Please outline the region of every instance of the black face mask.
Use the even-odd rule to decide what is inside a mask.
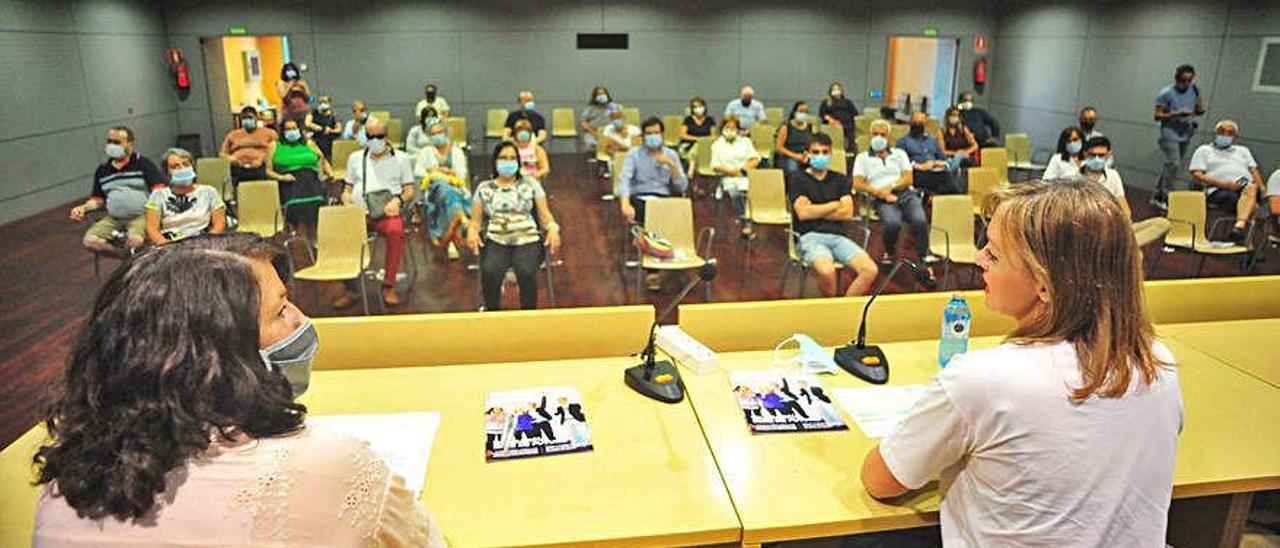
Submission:
[[[744,107],[748,107],[750,106],[752,102],[752,98],[743,98],[742,97],[741,102]]]
[[[1080,127],[1087,132],[1089,132],[1093,130],[1095,126],[1095,122],[1091,121],[1085,121],[1081,120],[1080,123]]]
[[[425,95],[427,100],[433,102],[435,99],[437,94],[433,91],[429,92],[425,92],[427,93]]]
[[[910,124],[910,134],[915,137],[919,137],[923,135],[925,131],[925,125],[916,123],[918,124]]]

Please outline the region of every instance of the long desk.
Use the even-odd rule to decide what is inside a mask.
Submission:
[[[1160,335],[1178,342],[1218,359],[1270,385],[1280,388],[1280,358],[1271,346],[1280,339],[1280,318],[1214,322],[1160,326],[1156,329]]]
[[[751,435],[725,373],[772,368],[772,351],[753,351],[720,354],[720,372],[701,376],[684,374],[689,394],[742,522],[744,545],[913,527],[935,523],[940,499],[935,486],[900,500],[884,503],[869,497],[862,485],[859,473],[863,458],[876,441],[865,436],[851,420],[848,431]],[[1280,437],[1267,435],[1280,420],[1280,391],[1176,340],[1166,341],[1177,358],[1186,414],[1178,451],[1174,492],[1175,498],[1227,495],[1280,488]],[[936,340],[882,344],[891,365],[891,384],[926,384],[938,370]],[[846,373],[821,377],[829,388],[870,386]],[[995,336],[973,339],[972,348],[987,348],[999,343]]]

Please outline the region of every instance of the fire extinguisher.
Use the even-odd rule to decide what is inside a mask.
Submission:
[[[170,70],[181,99],[185,100],[189,94],[191,86],[189,70],[185,57],[181,51],[177,49],[168,49],[167,56]]]
[[[973,70],[973,78],[974,90],[979,94],[983,94],[987,79],[988,67],[988,61],[984,56],[980,56],[975,60]]]

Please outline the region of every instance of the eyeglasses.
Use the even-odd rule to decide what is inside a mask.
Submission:
[[[385,139],[386,135],[385,133],[383,134],[371,134],[367,133],[366,136],[367,139]]]
[[[124,145],[125,144],[125,140],[114,138],[109,138],[105,141],[110,144]]]

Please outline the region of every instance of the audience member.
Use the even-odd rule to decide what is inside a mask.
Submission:
[[[144,210],[151,190],[162,187],[167,179],[152,161],[137,152],[132,130],[124,126],[117,126],[107,130],[105,152],[108,159],[96,168],[90,198],[82,204],[71,209],[70,218],[77,222],[84,221],[88,212],[105,208],[108,214],[91,225],[83,238],[83,246],[92,252],[121,258],[144,244],[145,225]]]
[[[549,158],[545,150],[534,137],[534,127],[528,119],[519,119],[514,126],[514,141],[517,147],[522,174],[536,179],[541,183],[545,182],[551,170]]]
[[[247,105],[240,112],[240,127],[232,130],[225,136],[220,149],[220,156],[229,160],[233,184],[248,180],[266,180],[265,162],[270,146],[278,137],[276,131],[270,128],[260,127],[260,122],[256,108]]]
[[[828,169],[832,152],[830,136],[820,133],[812,136],[806,150],[805,169],[791,173],[786,180],[788,199],[791,203],[793,228],[799,235],[797,250],[804,264],[812,268],[817,278],[821,295],[828,297],[835,296],[838,289],[837,264],[847,266],[856,276],[844,295],[851,296],[866,294],[878,274],[878,267],[865,250],[848,237],[846,233],[855,215],[855,205],[851,185],[846,175]]]
[[[605,86],[596,86],[592,91],[587,104],[580,113],[583,144],[588,147],[594,149],[600,136],[600,132],[611,123],[611,114],[615,111],[621,111],[621,105],[615,102],[611,94]]]
[[[169,148],[162,159],[170,184],[153,190],[145,206],[146,232],[149,243],[157,246],[203,234],[223,234],[226,229],[226,208],[218,189],[197,183],[193,156],[183,148]]]
[[[467,234],[467,242],[473,254],[479,254],[481,286],[486,311],[501,310],[502,285],[508,270],[513,270],[519,287],[521,309],[536,309],[538,292],[537,271],[545,256],[544,247],[553,255],[558,253],[561,243],[560,228],[549,207],[546,194],[538,180],[520,173],[520,154],[513,142],[502,142],[495,148],[493,158],[493,178],[477,184]],[[539,227],[546,232],[544,238]]]
[[[1204,185],[1209,206],[1236,211],[1236,221],[1229,237],[1234,241],[1242,242],[1246,235],[1245,229],[1259,200],[1265,198],[1262,175],[1248,147],[1234,143],[1239,133],[1238,123],[1224,118],[1214,126],[1215,136],[1213,142],[1199,147],[1192,156],[1189,169],[1196,182]]]
[[[1079,118],[1079,127],[1083,133],[1083,139],[1088,140],[1097,137],[1103,136],[1103,133],[1097,130],[1096,126],[1098,115],[1096,108],[1092,106],[1086,106],[1080,111]]]
[[[456,245],[465,237],[463,233],[471,207],[467,153],[460,147],[454,144],[446,132],[445,122],[437,121],[427,128],[429,145],[420,151],[414,163],[414,175],[421,180],[425,196],[425,215],[426,225],[431,243],[438,248],[445,248],[449,259],[456,259],[460,256]]]
[[[322,180],[330,180],[333,176],[330,164],[317,145],[306,137],[295,120],[284,120],[282,127],[281,139],[272,144],[266,162],[266,171],[269,178],[278,182],[280,201],[287,222],[296,229],[305,228],[304,234],[314,235],[318,217],[318,210],[325,202],[327,193]]]
[[[664,145],[664,124],[660,118],[651,117],[642,122],[643,146],[632,149],[625,158],[619,178],[618,201],[622,216],[627,222],[644,225],[646,200],[657,197],[667,197],[681,195],[688,189],[688,181],[677,153]],[[658,290],[661,279],[655,272],[646,274],[646,285],[651,290]]]
[[[126,264],[104,285],[68,363],[43,424],[49,436],[33,457],[42,489],[35,512],[34,545],[155,546],[206,545],[303,546],[413,545],[443,547],[445,540],[417,496],[368,444],[346,433],[306,423],[307,408],[293,400],[308,383],[311,359],[319,344],[311,321],[288,300],[288,292],[272,263],[282,250],[254,235],[240,234],[194,238],[151,250]]]
[[[395,291],[395,284],[405,247],[402,207],[413,200],[415,179],[407,155],[397,153],[388,141],[385,121],[369,117],[364,127],[367,137],[365,147],[352,153],[348,160],[341,203],[359,205],[367,212],[369,227],[384,237],[386,244],[382,297],[386,305],[395,306],[401,302]],[[343,294],[331,304],[335,308],[345,308],[357,302],[358,281],[349,281]]]
[[[421,150],[430,146],[428,139],[428,127],[434,123],[443,122],[443,120],[438,114],[434,107],[428,107],[418,111],[418,124],[410,128],[406,136],[404,149],[412,157],[416,157]]]
[[[927,114],[921,110],[911,114],[909,133],[898,140],[896,146],[907,154],[914,170],[913,181],[916,186],[935,194],[954,194],[962,192],[960,183],[962,179],[959,167],[947,161],[947,157],[942,151],[936,139],[926,133]]]
[[[1157,144],[1164,158],[1164,163],[1150,203],[1158,208],[1167,210],[1167,192],[1175,190],[1174,183],[1182,166],[1186,161],[1191,139],[1199,125],[1195,118],[1204,115],[1206,111],[1198,87],[1194,84],[1195,70],[1191,65],[1184,64],[1177,67],[1174,73],[1175,83],[1164,87],[1155,98],[1154,118],[1159,127]]]
[[[842,84],[834,82],[830,85],[827,97],[821,103],[819,113],[823,121],[828,124],[841,127],[844,133],[845,143],[853,143],[856,135],[855,119],[859,114],[858,108],[845,94]]]
[[[367,137],[365,126],[369,118],[367,107],[363,101],[356,101],[351,105],[352,119],[345,124],[342,134],[342,139],[356,140],[361,147],[365,146]]]
[[[1122,179],[1119,172],[1109,166],[1112,152],[1110,140],[1104,136],[1092,138],[1085,142],[1082,162],[1078,172],[1080,174],[1077,178],[1100,184],[1113,196],[1118,200],[1126,219],[1131,218],[1132,214],[1126,198]]]
[[[444,120],[451,116],[451,110],[448,102],[444,97],[438,95],[438,89],[436,85],[432,83],[427,83],[424,88],[424,98],[417,103],[415,107],[415,117],[421,119],[423,110],[430,108],[436,112],[438,117]]]
[[[301,73],[298,66],[291,62],[287,62],[282,66],[280,78],[277,82],[277,91],[283,106],[283,114],[282,119],[273,121],[278,124],[286,120],[296,120],[300,125],[305,122],[311,110],[310,101],[312,93],[310,87],[301,77]]]
[[[698,138],[713,136],[716,123],[714,116],[708,115],[706,102],[702,97],[696,96],[690,99],[688,114],[683,118],[680,127],[680,142],[677,150],[682,160],[688,161]]]
[[[813,118],[808,103],[799,100],[793,106],[788,116],[787,122],[779,127],[774,138],[774,155],[777,160],[775,164],[782,168],[787,176],[804,168],[804,161],[806,157],[806,148],[810,139],[816,132],[812,124]]]
[[[765,108],[762,102],[755,99],[754,89],[750,86],[742,86],[739,98],[731,101],[727,104],[724,113],[725,117],[734,116],[738,118],[744,133],[749,134],[751,130],[757,123],[768,122]]]
[[[531,91],[525,90],[518,93],[518,107],[510,112],[504,124],[504,139],[511,140],[515,132],[516,123],[521,120],[526,120],[531,124],[533,141],[540,145],[547,140],[546,124],[544,117],[535,110],[536,105]]]
[[[720,186],[729,197],[743,237],[751,237],[753,230],[749,214],[746,206],[748,186],[747,172],[756,168],[762,159],[750,139],[742,136],[737,119],[729,116],[722,121],[719,138],[711,145],[710,167],[717,173],[721,175]]]
[[[994,147],[999,145],[1000,128],[994,117],[984,109],[975,105],[973,92],[966,92],[961,94],[960,99],[956,106],[962,115],[964,124],[969,130],[980,147]]]
[[[942,127],[939,128],[938,141],[944,154],[946,155],[949,168],[955,170],[976,165],[973,159],[979,153],[979,145],[972,132],[964,125],[961,111],[955,107],[949,107],[945,114]]]
[[[327,95],[320,95],[316,107],[307,116],[304,126],[311,135],[311,139],[315,142],[326,158],[332,158],[332,144],[342,133],[342,127],[333,110],[331,97]]]
[[[628,152],[633,148],[641,144],[642,137],[639,127],[625,123],[624,113],[620,110],[615,110],[610,115],[610,123],[600,131],[601,140],[599,146],[600,155],[597,159],[606,162],[606,174],[611,176],[612,170],[617,168],[613,164],[614,154]]]
[[[1085,139],[1081,128],[1073,127],[1068,127],[1061,132],[1054,153],[1050,158],[1042,177],[1044,181],[1056,182],[1081,178],[1081,166],[1083,159]]]
[[[881,219],[882,235],[885,251],[881,261],[890,262],[896,258],[897,244],[904,219],[912,230],[912,236],[919,256],[927,260],[932,259],[929,253],[929,227],[924,213],[921,193],[912,187],[913,181],[911,162],[904,151],[889,146],[890,123],[880,118],[870,124],[869,151],[856,155],[853,171],[855,189],[871,197],[871,203]],[[925,285],[932,284],[923,271],[917,274]]]

